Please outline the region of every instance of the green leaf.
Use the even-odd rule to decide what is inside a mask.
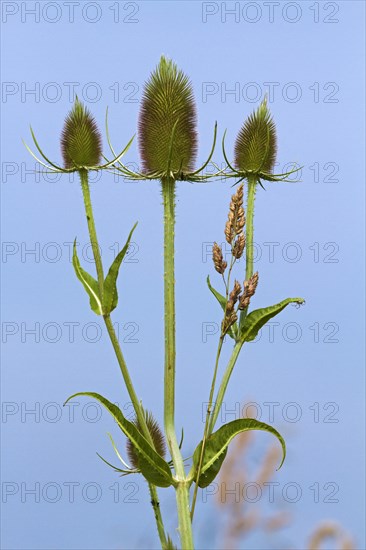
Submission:
[[[110,413],[116,421],[122,431],[133,444],[139,456],[139,465],[141,472],[148,482],[160,487],[168,487],[173,484],[173,478],[168,464],[155,450],[133,424],[126,419],[120,409],[98,393],[90,392],[79,392],[69,397],[65,403],[78,396],[87,396],[95,399],[101,403]]]
[[[103,293],[103,308],[104,314],[108,314],[116,308],[118,302],[117,281],[118,276],[120,267],[123,260],[126,254],[134,231],[138,223],[136,222],[129,234],[128,238],[124,247],[118,254],[112,264],[109,270],[104,282]]]
[[[219,472],[227,453],[229,443],[234,437],[240,433],[251,430],[259,430],[266,431],[275,435],[281,444],[283,452],[283,457],[280,465],[278,469],[282,466],[286,455],[286,447],[283,437],[272,427],[254,419],[246,419],[235,420],[221,427],[208,438],[206,442],[200,478],[198,483],[201,488],[207,487],[215,478]],[[202,440],[195,450],[193,456],[193,465],[190,474],[190,478],[193,479],[197,472],[201,454],[202,444]]]
[[[255,339],[260,329],[272,318],[282,311],[285,307],[291,303],[301,304],[305,301],[301,298],[288,298],[275,305],[259,309],[253,311],[245,317],[241,330],[240,340],[244,342],[248,342]]]
[[[213,288],[210,282],[210,279],[208,275],[207,278],[207,284],[209,289],[215,297],[219,303],[225,313],[226,305],[226,298]],[[237,330],[237,323],[234,323],[228,332],[229,336],[234,339],[236,338]]]
[[[76,275],[83,285],[90,298],[90,306],[93,311],[98,315],[103,315],[103,311],[102,304],[99,292],[99,286],[96,280],[81,267],[77,254],[76,245],[76,240],[75,238],[73,249],[73,256],[72,261],[75,271]]]

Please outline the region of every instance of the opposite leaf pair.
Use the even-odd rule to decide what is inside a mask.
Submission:
[[[138,459],[139,470],[148,482],[162,488],[176,485],[176,481],[167,462],[161,456],[149,443],[141,433],[134,423],[128,421],[118,407],[96,392],[79,392],[69,397],[65,403],[65,405],[72,399],[79,396],[91,397],[99,402],[108,410],[132,445]],[[223,426],[208,438],[205,448],[205,455],[198,484],[202,488],[207,487],[217,476],[227,453],[228,445],[235,436],[243,432],[253,430],[260,430],[268,432],[276,436],[282,446],[283,456],[279,468],[283,465],[286,454],[285,443],[281,435],[272,427],[254,419],[237,419]],[[194,452],[192,468],[186,480],[190,484],[196,481],[198,465],[201,453],[202,445],[202,440]]]
[[[117,281],[120,267],[126,254],[134,231],[137,225],[137,222],[131,230],[125,245],[116,257],[112,264],[104,281],[103,288],[103,295],[101,296],[99,285],[97,281],[81,267],[77,254],[76,243],[75,238],[73,249],[73,256],[72,260],[76,275],[83,285],[90,298],[90,308],[98,315],[108,315],[117,307],[118,301]]]

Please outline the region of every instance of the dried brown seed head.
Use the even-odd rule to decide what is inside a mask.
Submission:
[[[249,305],[250,299],[255,293],[258,284],[259,276],[258,271],[251,276],[249,280],[245,280],[243,284],[243,293],[239,301],[239,309],[241,310],[246,309]]]
[[[221,247],[215,242],[214,243],[212,251],[212,255],[215,268],[218,273],[223,274],[227,266],[227,262],[223,260],[223,256]]]
[[[245,294],[243,294],[240,299],[238,308],[239,310],[243,310],[247,308],[248,307],[250,302],[250,298],[245,296]]]
[[[244,226],[245,222],[245,218],[243,206],[243,184],[241,184],[235,193],[232,197],[229,207],[228,220],[225,227],[225,236],[228,243],[232,245],[235,238],[242,230]]]
[[[222,323],[222,333],[224,334],[228,333],[227,332],[231,327],[237,320],[238,318],[236,312],[237,311],[231,311],[230,315],[226,314],[226,315]]]
[[[245,237],[244,233],[240,232],[238,236],[233,247],[232,251],[233,255],[236,259],[240,259],[242,256],[245,246]]]
[[[241,204],[242,206],[243,202],[244,191],[243,188],[243,184],[240,184],[234,196],[235,198],[236,203],[240,205]]]
[[[258,284],[259,277],[259,273],[257,272],[255,272],[249,280],[249,285],[251,289],[251,294],[252,296],[255,292]]]
[[[225,232],[224,230],[226,241],[230,244],[231,244],[235,236],[233,230],[233,223],[234,217],[231,211],[229,211],[228,220],[226,223],[225,228]]]
[[[235,304],[237,301],[241,292],[241,287],[240,283],[236,280],[235,280],[233,289],[231,292],[229,297],[231,302],[232,301]]]
[[[235,309],[235,305],[240,297],[241,289],[241,285],[236,279],[234,282],[233,290],[230,292],[229,299],[226,305],[224,318],[222,322],[222,333],[225,335],[230,328],[237,320],[237,313]]]
[[[244,209],[241,205],[241,207],[239,207],[238,212],[236,226],[236,233],[238,234],[243,230],[245,223],[245,216]]]

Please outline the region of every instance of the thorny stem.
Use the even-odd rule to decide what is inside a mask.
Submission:
[[[253,246],[254,240],[254,214],[255,196],[257,183],[256,176],[248,177],[248,186],[247,209],[246,234],[246,279],[248,280],[253,275],[254,265],[254,250]]]
[[[146,424],[145,416],[133,386],[127,367],[110,315],[106,313],[103,317],[110,339],[116,355],[125,384],[136,414],[137,418],[147,440],[153,445],[151,435]],[[103,303],[103,297],[104,275],[101,256],[96,231],[88,181],[88,172],[84,170],[79,171],[89,232],[97,273],[98,282],[101,299]],[[160,509],[158,496],[156,487],[149,482],[150,494],[160,540],[163,548],[167,547],[167,541],[161,513]]]
[[[87,170],[80,170],[79,174],[80,176],[86,215],[91,244],[97,272],[97,277],[101,300],[103,303],[103,297],[104,275],[103,268],[99,246],[97,236],[93,213],[88,180],[88,174]]]
[[[255,175],[248,178],[248,188],[247,205],[246,234],[246,270],[245,279],[248,281],[253,274],[254,268],[254,214],[255,196],[257,183]],[[241,312],[239,325],[241,327],[247,314],[248,307]]]
[[[162,180],[162,189],[164,208],[164,287],[165,321],[165,358],[164,381],[164,419],[165,431],[168,445],[175,469],[177,484],[176,493],[179,527],[182,549],[187,550],[194,549],[189,503],[189,483],[186,478],[184,464],[175,432],[175,358],[176,354],[175,339],[175,281],[174,258],[175,204],[175,180],[167,177]]]

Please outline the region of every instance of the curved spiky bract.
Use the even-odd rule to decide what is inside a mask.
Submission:
[[[166,448],[165,439],[160,427],[158,423],[153,416],[151,412],[145,410],[146,423],[154,445],[156,451],[163,459],[166,453]],[[130,440],[127,440],[127,454],[130,462],[133,468],[138,469],[139,467],[138,455],[133,444],[132,444]],[[132,422],[141,432],[141,427],[136,417]]]
[[[180,70],[174,62],[163,57],[156,69],[151,75],[145,86],[139,120],[139,147],[143,165],[143,171],[148,174],[155,174],[159,177],[191,172],[193,168],[197,150],[196,111],[191,83],[186,75]]]
[[[276,128],[268,108],[266,99],[264,99],[258,109],[252,113],[244,123],[237,137],[235,144],[235,166],[238,171],[243,172],[250,172],[257,173],[262,172],[271,173],[274,167],[277,149]]]
[[[65,168],[88,168],[95,167],[100,164],[102,153],[102,141],[100,133],[96,123],[93,117],[87,108],[76,98],[74,105],[67,117],[64,126],[61,137],[61,149],[64,162]]]

